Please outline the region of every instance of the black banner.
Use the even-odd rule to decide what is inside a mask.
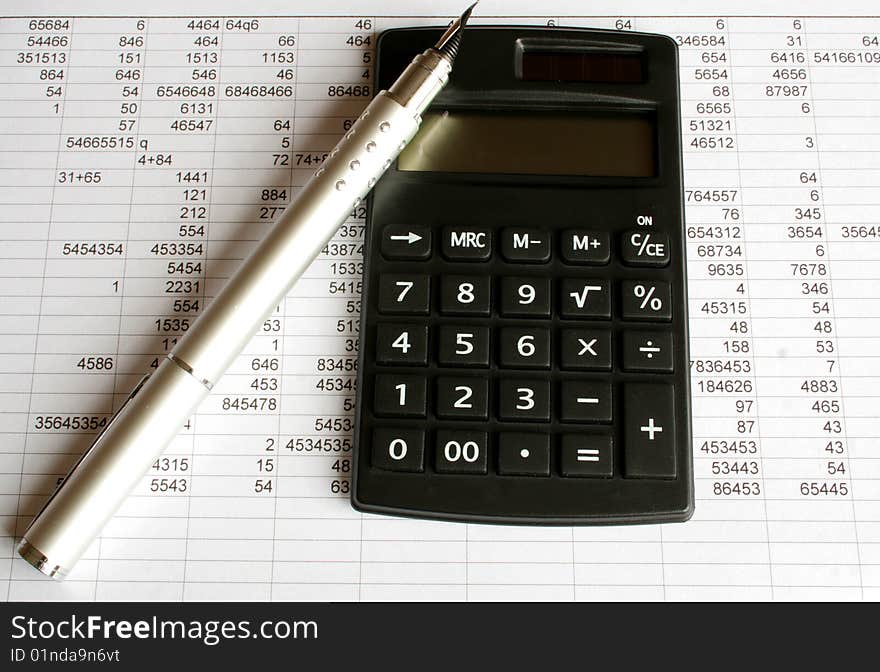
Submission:
[[[89,669],[184,669],[189,666],[222,665],[224,672],[233,666],[284,665],[284,669],[337,669],[370,663],[369,670],[452,668],[452,672],[462,672],[476,664],[507,665],[514,669],[585,669],[597,663],[613,671],[647,666],[663,669],[688,660],[710,670],[741,658],[745,669],[777,659],[789,665],[802,658],[813,664],[856,662],[855,649],[869,645],[877,605],[617,604],[496,604],[154,603],[7,603],[0,610],[6,647],[0,654],[0,669],[59,669],[72,665]]]

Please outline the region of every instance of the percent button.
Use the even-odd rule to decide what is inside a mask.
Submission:
[[[621,297],[622,305],[622,315],[624,319],[658,321],[671,321],[672,317],[670,286],[667,282],[647,281],[624,281],[622,285]]]

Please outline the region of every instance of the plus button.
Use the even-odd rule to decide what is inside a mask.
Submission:
[[[655,433],[663,432],[663,427],[654,424],[655,420],[652,416],[648,421],[647,425],[640,427],[640,431],[648,434],[648,439],[652,441],[655,439]]]

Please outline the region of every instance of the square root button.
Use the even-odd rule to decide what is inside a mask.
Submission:
[[[674,478],[676,474],[674,392],[672,385],[664,384],[629,384],[624,387],[622,398],[624,425],[624,454],[623,473],[626,478]]]

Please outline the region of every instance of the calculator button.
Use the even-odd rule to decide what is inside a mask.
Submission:
[[[488,382],[487,378],[465,377],[439,377],[437,381],[436,413],[439,418],[448,419],[488,419]]]
[[[621,301],[622,315],[624,319],[659,321],[670,321],[672,317],[670,293],[670,286],[667,282],[647,281],[623,281],[621,289]]]
[[[545,230],[522,228],[505,228],[501,233],[501,254],[506,261],[512,262],[535,263],[546,263],[550,258],[551,253],[550,232]]]
[[[563,381],[561,385],[560,404],[561,418],[562,422],[612,422],[612,388],[611,383],[571,381]]]
[[[412,375],[379,374],[375,376],[374,394],[374,411],[377,416],[386,417],[426,417],[426,379],[420,376]]]
[[[562,257],[565,262],[570,264],[603,265],[608,263],[610,258],[610,237],[608,232],[592,230],[576,229],[563,231],[561,242]]]
[[[431,252],[431,231],[428,227],[420,226],[407,226],[393,225],[383,228],[380,246],[383,257],[393,260],[420,260],[429,259]]]
[[[561,440],[560,451],[560,471],[564,477],[609,477],[613,476],[612,436],[606,435],[576,434],[578,435],[564,435]]]
[[[414,274],[410,275],[394,274],[384,274],[379,277],[379,291],[378,308],[380,313],[391,314],[410,314],[427,315],[429,311],[429,276]]]
[[[610,331],[606,329],[564,329],[561,333],[561,354],[560,365],[562,369],[571,370],[611,370],[611,338]]]
[[[673,478],[676,474],[674,401],[672,384],[629,384],[624,387],[623,394],[624,476],[636,478]]]
[[[491,230],[484,227],[462,227],[444,227],[442,234],[441,248],[443,256],[452,261],[484,261],[489,259],[491,255]]]
[[[436,445],[435,466],[436,472],[442,473],[483,474],[487,473],[488,455],[488,446],[487,433],[478,431],[446,430],[441,430],[436,433]]]
[[[444,325],[439,328],[438,335],[438,363],[442,366],[468,366],[489,367],[489,327],[481,327]]]
[[[672,333],[662,331],[624,331],[622,338],[622,365],[624,370],[636,372],[658,372],[669,373],[673,372]]]
[[[441,312],[445,314],[489,316],[490,312],[491,288],[489,276],[444,275],[441,279],[440,306]]]
[[[507,368],[527,368],[550,369],[550,333],[548,329],[542,328],[531,328],[505,327],[500,330],[499,341],[499,366]]]
[[[503,380],[499,382],[499,419],[509,421],[550,421],[550,380]]]
[[[498,435],[498,473],[502,475],[527,476],[550,476],[550,438],[549,434],[525,433],[511,433],[505,432]]]
[[[633,266],[648,266],[659,267],[666,266],[669,262],[669,238],[665,233],[648,230],[626,231],[622,236],[620,254],[625,264]]]
[[[501,279],[500,310],[501,315],[505,317],[548,317],[551,311],[550,290],[550,279],[545,277],[505,277]]]
[[[565,278],[560,285],[560,313],[563,318],[611,318],[610,288],[608,280],[591,278],[585,279],[579,279]]]
[[[389,428],[376,428],[373,432],[371,463],[373,467],[392,471],[419,472],[424,471],[424,447],[425,435],[424,431],[415,429]]]
[[[427,365],[428,325],[400,324],[384,323],[378,325],[376,340],[376,361],[381,364]]]

